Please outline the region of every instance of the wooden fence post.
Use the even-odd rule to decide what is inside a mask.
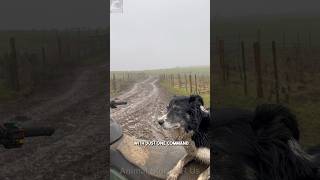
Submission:
[[[174,78],[173,74],[170,75],[171,83],[171,87],[175,88],[174,87]]]
[[[279,82],[278,73],[277,58],[276,45],[275,41],[272,41],[272,48],[273,60],[274,70],[275,86],[276,98],[276,102],[278,103],[280,102],[279,91]]]
[[[198,88],[197,85],[198,87],[197,81],[197,77],[195,73],[195,91],[196,95],[198,92]]]
[[[187,84],[188,84],[187,81],[188,83],[187,79],[187,75],[185,73],[185,87],[187,93],[188,91],[188,89]]]
[[[176,75],[172,74],[172,86],[175,87],[175,76]]]
[[[198,93],[201,94],[203,89],[204,84],[205,86],[204,79],[204,75],[198,75],[201,76],[197,79],[199,79],[198,83],[199,81],[198,86]]]
[[[191,95],[193,91],[192,90],[192,77],[190,73],[189,78],[190,89],[190,93]]]
[[[116,84],[116,77],[114,72],[113,75],[113,88],[115,93],[117,89]]]
[[[242,60],[242,70],[243,74],[244,86],[244,93],[246,97],[248,95],[247,84],[247,80],[246,67],[245,52],[245,46],[243,40],[241,43]]]
[[[181,89],[182,88],[181,79],[180,73],[179,75],[178,73],[178,78],[179,88]]]
[[[254,45],[254,51],[255,65],[256,69],[257,83],[257,97],[259,98],[263,98],[263,91],[262,80],[261,63],[260,50],[260,46],[258,42],[255,42]]]

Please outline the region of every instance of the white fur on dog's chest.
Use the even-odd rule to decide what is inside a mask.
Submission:
[[[210,150],[209,148],[201,147],[202,148],[197,148],[196,152],[195,153],[195,158],[205,163],[206,164],[210,164]]]
[[[191,142],[189,146],[186,146],[184,147],[187,153],[192,156],[196,159],[201,161],[202,162],[206,164],[210,164],[210,148],[202,147],[197,148],[195,145],[194,141],[193,141],[189,139],[188,138],[189,142]],[[188,139],[183,139],[186,140]]]

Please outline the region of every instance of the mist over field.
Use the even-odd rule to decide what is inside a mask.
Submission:
[[[111,71],[132,70],[142,70],[192,66],[197,65],[209,65],[210,49],[210,0],[177,0],[173,1],[167,0],[131,0],[129,1],[124,1],[123,14],[119,13],[111,14],[111,61]]]
[[[242,1],[236,0],[213,0],[213,9],[211,9],[212,15],[216,15],[224,17],[229,17],[236,18],[240,16],[250,16],[250,17],[271,15],[275,16],[288,15],[295,15],[299,16],[304,15],[311,15],[320,14],[319,12],[320,2],[317,0],[310,0],[306,1],[296,0],[280,0],[282,1],[274,0],[240,0]]]
[[[101,27],[105,28],[109,22],[107,7],[109,2],[102,0],[89,1],[87,0],[53,0],[30,0],[26,1],[8,0],[1,0],[0,11],[0,30],[11,30],[40,29],[50,29],[54,28],[61,29],[77,27],[87,27],[96,28]]]

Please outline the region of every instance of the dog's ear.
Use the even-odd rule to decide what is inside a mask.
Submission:
[[[204,104],[202,97],[198,95],[191,95],[189,99],[189,103],[198,103],[203,106]]]

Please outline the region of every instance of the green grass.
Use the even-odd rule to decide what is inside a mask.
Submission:
[[[144,73],[152,75],[160,75],[164,74],[169,75],[174,75],[175,77],[175,83],[177,83],[177,77],[176,77],[179,73],[181,76],[181,81],[185,81],[184,76],[184,75],[188,75],[191,74],[193,79],[195,74],[196,74],[198,78],[203,78],[204,77],[206,79],[208,87],[210,87],[210,66],[191,66],[189,67],[178,67],[165,69],[161,69],[147,70],[143,71]],[[177,95],[182,95],[189,96],[190,94],[189,90],[190,90],[188,86],[188,92],[184,87],[180,88],[176,86],[174,87],[170,86],[169,82],[168,81],[160,80],[160,85],[167,90],[170,94]],[[206,107],[210,107],[210,89],[208,92],[200,94],[204,100],[205,105]],[[194,85],[193,83],[193,88],[195,88]],[[194,81],[194,79],[191,80]],[[200,83],[199,79],[198,80]]]
[[[162,74],[179,74],[179,73],[183,74],[196,73],[202,75],[209,75],[210,73],[210,67],[208,66],[192,66],[190,67],[179,67],[164,69],[160,69],[148,70],[142,71],[145,72],[147,74],[157,75]]]

